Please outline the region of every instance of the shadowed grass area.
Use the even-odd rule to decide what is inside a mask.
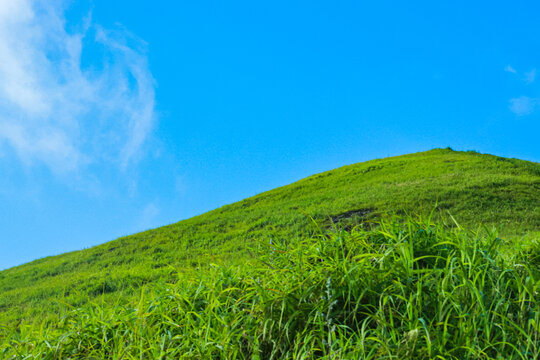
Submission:
[[[84,359],[310,359],[314,358],[349,359],[539,359],[540,350],[540,243],[532,241],[516,246],[499,237],[496,230],[485,227],[473,232],[433,223],[430,219],[418,220],[392,218],[370,226],[356,227],[349,231],[335,228],[315,237],[258,243],[253,250],[254,258],[244,265],[227,266],[207,265],[196,274],[183,276],[176,284],[158,283],[142,291],[137,299],[128,304],[100,302],[66,310],[62,315],[49,317],[46,321],[4,330],[4,343],[0,347],[3,358]]]
[[[524,238],[534,238],[540,230],[540,164],[469,152],[458,152],[447,149],[436,149],[431,151],[359,163],[309,177],[287,186],[281,187],[178,223],[121,238],[93,248],[46,258],[0,272],[0,323],[16,322],[20,319],[31,319],[59,311],[62,305],[58,300],[76,307],[103,297],[107,300],[121,298],[128,299],[139,292],[140,286],[165,281],[169,282],[196,271],[200,264],[214,263],[225,266],[244,263],[249,257],[247,249],[259,240],[304,238],[313,235],[313,228],[307,214],[315,219],[322,228],[329,229],[333,220],[339,222],[348,230],[363,221],[376,219],[387,213],[429,214],[437,203],[437,212],[434,219],[444,220],[450,212],[463,226],[475,226],[480,223],[502,228],[501,235],[511,240],[520,241]]]

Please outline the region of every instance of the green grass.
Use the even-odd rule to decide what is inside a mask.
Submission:
[[[511,242],[530,241],[537,238],[540,231],[540,164],[514,159],[509,159],[472,152],[458,152],[447,149],[436,149],[431,151],[365,162],[314,175],[287,186],[281,187],[178,223],[121,238],[93,248],[42,259],[0,272],[0,324],[26,323],[57,313],[67,304],[76,308],[93,301],[127,303],[140,292],[141,286],[185,279],[210,262],[223,266],[242,265],[249,261],[248,248],[261,241],[303,238],[310,238],[315,230],[308,217],[312,216],[323,230],[331,228],[332,219],[348,229],[362,221],[377,219],[389,213],[428,215],[437,203],[434,220],[443,221],[449,212],[462,225],[468,227],[481,223],[500,228],[500,236]]]
[[[4,330],[5,343],[0,348],[2,358],[75,359],[418,359],[540,359],[540,243],[532,242],[518,246],[499,237],[496,230],[485,227],[473,232],[433,223],[430,219],[394,219],[345,231],[337,227],[312,238],[274,240],[255,244],[249,265],[220,266],[213,264],[203,266],[196,275],[184,276],[175,284],[159,283],[143,290],[137,298],[128,304],[100,301],[77,308],[66,309],[63,315],[49,317],[46,321]]]

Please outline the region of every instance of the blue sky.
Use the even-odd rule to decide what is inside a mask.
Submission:
[[[439,1],[398,2],[318,1],[207,1],[177,2],[122,1],[0,0],[0,270],[35,259],[91,246],[149,228],[172,223],[325,170],[365,160],[449,146],[459,150],[473,150],[540,162],[540,111],[540,32],[538,3]]]

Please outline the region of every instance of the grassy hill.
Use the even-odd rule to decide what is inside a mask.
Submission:
[[[436,149],[425,152],[359,163],[308,177],[293,184],[272,190],[244,200],[174,224],[125,237],[92,248],[42,259],[0,272],[0,322],[8,323],[25,318],[37,318],[57,311],[66,304],[78,306],[92,299],[116,299],[120,296],[128,297],[143,284],[173,280],[207,267],[209,263],[238,264],[251,260],[247,248],[256,243],[311,236],[318,231],[309,217],[313,218],[322,228],[330,228],[332,222],[338,222],[347,229],[362,221],[376,219],[387,213],[429,214],[437,203],[436,216],[444,217],[449,212],[461,225],[476,227],[479,223],[501,228],[502,236],[517,241],[523,237],[532,237],[540,231],[540,164],[470,152],[459,152],[448,149]]]

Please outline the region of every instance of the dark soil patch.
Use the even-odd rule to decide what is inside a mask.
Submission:
[[[333,223],[337,223],[340,222],[344,220],[355,219],[362,219],[373,212],[375,210],[371,209],[359,209],[357,210],[352,210],[332,216],[330,218]]]

